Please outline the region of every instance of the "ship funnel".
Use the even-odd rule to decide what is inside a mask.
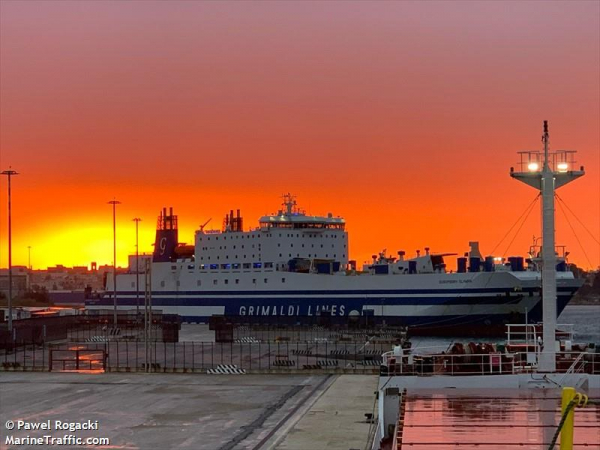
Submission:
[[[153,262],[166,262],[171,261],[176,258],[175,249],[178,244],[178,230],[177,217],[173,213],[173,208],[169,207],[169,215],[167,215],[167,208],[164,207],[161,214],[158,216],[153,256]]]

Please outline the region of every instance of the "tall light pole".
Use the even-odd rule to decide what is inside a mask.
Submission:
[[[28,267],[30,271],[32,270],[31,261],[31,246],[28,246]]]
[[[12,234],[11,211],[11,177],[19,174],[9,167],[9,170],[2,171],[0,174],[7,176],[8,180],[8,264],[9,284],[8,307],[8,330],[12,339],[13,334],[12,333],[13,326],[12,325]]]
[[[143,219],[139,218],[131,219],[135,222],[136,230],[136,317],[139,318],[139,251],[138,234],[138,230],[139,222]]]
[[[113,300],[114,304],[113,321],[113,325],[115,329],[117,326],[117,298],[116,272],[117,272],[116,268],[117,264],[116,259],[116,205],[122,203],[113,198],[113,200],[108,202],[108,204],[112,204],[113,208],[113,271]]]

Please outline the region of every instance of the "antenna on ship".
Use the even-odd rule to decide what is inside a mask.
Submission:
[[[291,215],[295,212],[297,203],[294,196],[290,193],[289,193],[282,195],[283,201],[282,206],[285,208],[281,211],[286,215]]]
[[[542,294],[543,316],[543,342],[544,346],[540,356],[538,371],[543,372],[556,372],[556,358],[555,341],[557,313],[556,268],[557,260],[555,250],[555,190],[584,175],[584,167],[574,171],[574,150],[558,150],[551,153],[549,149],[549,143],[548,120],[543,122],[543,153],[536,151],[528,151],[518,152],[521,158],[519,172],[511,167],[510,176],[540,191],[542,200]]]

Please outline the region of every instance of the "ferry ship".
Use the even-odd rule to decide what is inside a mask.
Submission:
[[[457,259],[457,270],[449,271],[444,260],[454,254],[435,254],[427,248],[410,258],[401,250],[393,257],[382,251],[360,269],[349,258],[349,242],[345,220],[330,213],[325,216],[313,216],[300,209],[292,195],[286,194],[283,199],[282,207],[277,213],[261,217],[257,228],[245,230],[239,209],[226,215],[221,231],[205,230],[205,225],[195,232],[195,245],[179,244],[177,217],[172,208],[163,210],[158,218],[154,251],[149,266],[151,275],[146,278],[144,265],[131,256],[128,273],[117,275],[115,284],[111,274],[107,276],[105,296],[86,301],[86,309],[113,309],[115,292],[117,309],[136,309],[149,292],[153,309],[168,314],[179,314],[185,322],[206,322],[213,316],[226,316],[244,323],[316,323],[317,319],[333,323],[345,323],[362,320],[370,323],[409,326],[413,333],[479,335],[502,332],[506,323],[535,323],[542,319],[541,294],[541,274],[539,254],[533,249],[528,258],[518,257],[501,258],[481,255],[477,242],[470,242],[470,251]],[[569,270],[564,258],[559,258],[556,268],[558,316],[582,283]]]

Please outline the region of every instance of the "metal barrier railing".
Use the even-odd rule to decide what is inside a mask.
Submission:
[[[149,356],[148,365],[151,371],[170,372],[202,372],[222,366],[234,367],[251,372],[299,373],[309,370],[327,372],[378,373],[382,360],[381,355],[390,347],[387,343],[317,342],[244,342],[226,343],[204,342],[167,342],[151,341],[149,345]],[[0,353],[0,363],[5,370],[46,371],[57,361],[56,357],[51,358],[51,352],[57,355],[59,351],[86,352],[103,351],[106,356],[106,371],[146,371],[145,344],[139,341],[116,341],[29,345]]]

